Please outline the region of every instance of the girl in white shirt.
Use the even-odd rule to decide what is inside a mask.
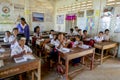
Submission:
[[[102,42],[104,40],[103,37],[103,32],[101,30],[98,35],[99,36],[95,36],[94,38],[95,42]]]
[[[41,39],[42,35],[41,31],[40,33],[40,28],[41,27],[37,26],[34,28],[34,32],[33,36],[38,39]]]

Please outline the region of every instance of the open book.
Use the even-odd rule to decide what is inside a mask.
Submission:
[[[28,55],[23,55],[22,57],[14,58],[15,62],[18,63],[24,62],[28,60],[29,59],[34,59],[36,58],[32,55],[26,54]]]

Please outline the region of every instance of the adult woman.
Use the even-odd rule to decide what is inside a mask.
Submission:
[[[28,43],[30,35],[29,26],[26,22],[25,18],[21,18],[21,22],[17,25],[18,31],[19,29],[19,33],[23,33],[25,35],[26,39],[26,45],[28,45]]]

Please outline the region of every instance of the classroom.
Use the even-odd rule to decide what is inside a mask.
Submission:
[[[0,80],[120,80],[120,22],[120,0],[0,0]]]

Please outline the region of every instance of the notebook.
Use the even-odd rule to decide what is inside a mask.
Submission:
[[[32,59],[31,60],[36,58],[32,55],[26,54],[28,55],[23,55],[22,57],[14,58],[15,62],[18,63],[24,62],[28,60],[28,59]]]

